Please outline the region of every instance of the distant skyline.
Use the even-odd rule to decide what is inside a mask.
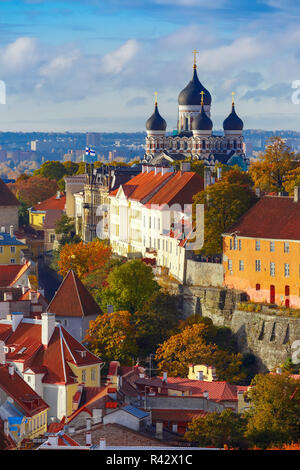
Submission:
[[[0,0],[0,79],[6,83],[6,104],[0,104],[0,131],[90,132],[139,132],[145,130],[145,122],[153,112],[154,92],[158,92],[159,111],[167,122],[169,132],[176,127],[178,95],[192,77],[193,56],[192,51],[196,48],[199,52],[197,60],[199,79],[212,95],[211,116],[215,129],[221,129],[223,121],[230,112],[231,92],[235,92],[236,110],[244,122],[244,129],[283,130],[300,130],[300,106],[292,103],[292,82],[300,79],[300,3],[296,0],[215,0],[211,2],[203,0]]]

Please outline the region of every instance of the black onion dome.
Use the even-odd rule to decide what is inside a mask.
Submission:
[[[238,116],[235,111],[235,108],[233,103],[232,105],[232,110],[228,117],[224,120],[223,125],[223,129],[228,131],[231,130],[243,130],[243,122]]]
[[[194,68],[193,78],[188,84],[180,93],[178,99],[178,105],[201,105],[201,91],[205,92],[204,93],[203,98],[203,105],[211,105],[211,96],[209,92],[201,83],[198,78],[196,68]]]
[[[201,110],[199,114],[193,119],[192,124],[192,130],[212,130],[213,126],[213,124],[211,120],[206,113],[203,106],[201,106]]]
[[[165,131],[167,126],[166,121],[163,119],[158,110],[157,104],[156,102],[154,111],[152,115],[146,122],[146,129],[149,130],[158,130]]]

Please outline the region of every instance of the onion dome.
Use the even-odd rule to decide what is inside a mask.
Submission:
[[[223,125],[223,129],[226,131],[234,130],[241,131],[243,130],[243,122],[238,116],[235,111],[234,101],[232,99],[232,110],[228,117],[224,120]]]
[[[194,71],[192,80],[188,84],[180,93],[178,99],[178,105],[200,105],[201,101],[201,96],[200,94],[202,90],[204,93],[204,105],[211,105],[211,96],[208,90],[203,86],[199,80],[197,74],[196,67],[194,64]]]
[[[155,101],[155,108],[153,113],[150,118],[146,121],[146,129],[149,131],[166,131],[167,125],[166,121],[163,119],[158,110],[157,101]]]
[[[203,104],[202,104],[200,113],[195,117],[192,123],[192,130],[197,131],[207,130],[211,131],[213,127],[213,123],[204,110]]]

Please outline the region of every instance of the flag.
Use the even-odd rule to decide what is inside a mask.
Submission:
[[[87,145],[85,152],[85,156],[84,161],[91,163],[96,161],[96,154],[94,149],[88,146]]]

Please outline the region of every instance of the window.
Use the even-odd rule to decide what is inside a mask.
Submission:
[[[260,240],[256,240],[255,243],[255,249],[256,251],[260,251]]]
[[[86,380],[86,370],[82,370],[82,381],[85,382]]]
[[[260,289],[260,284],[256,284],[256,291],[259,291]]]
[[[13,253],[17,252],[16,251],[16,247],[15,246],[11,246],[10,248],[10,252]]]
[[[284,242],[284,252],[287,253],[289,252],[289,242]]]
[[[273,278],[275,275],[275,264],[274,262],[270,262],[270,274]]]
[[[256,272],[260,272],[261,270],[261,260],[255,260],[255,270]]]
[[[168,241],[166,239],[166,252],[168,252]]]
[[[230,249],[231,251],[233,247],[232,238],[230,238]]]
[[[243,249],[242,248],[242,242],[239,238],[239,243],[238,241],[239,245],[239,250]]]
[[[149,228],[151,228],[151,216],[149,216]]]
[[[285,263],[284,266],[284,275],[285,277],[289,277],[290,273],[290,269],[289,264]]]
[[[290,288],[287,284],[285,287],[285,296],[289,296],[290,294]]]
[[[11,264],[15,264],[16,263],[16,259],[14,258],[9,260],[11,261],[10,262]]]
[[[158,223],[158,230],[160,230],[160,219],[159,217],[157,221]]]
[[[244,271],[244,261],[243,260],[239,260],[239,271]]]
[[[228,270],[231,271],[232,271],[232,260],[229,259],[228,262]]]
[[[160,239],[157,239],[157,248],[160,249]]]
[[[275,250],[275,242],[274,241],[270,241],[270,252],[274,252]]]
[[[0,254],[4,253],[3,252],[3,247],[1,245],[0,250]]]
[[[50,243],[54,243],[55,239],[55,234],[50,234]]]
[[[238,248],[238,241],[236,237],[234,237],[234,250],[237,250]]]
[[[91,371],[91,380],[94,381],[96,380],[96,372],[95,368],[92,368]]]

